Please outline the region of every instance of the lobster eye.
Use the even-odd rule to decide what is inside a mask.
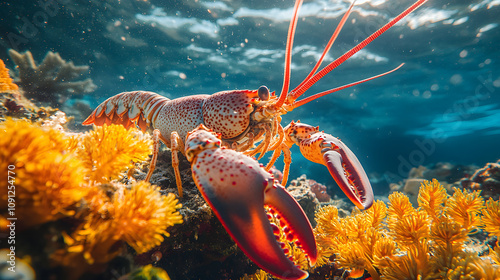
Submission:
[[[258,95],[261,100],[265,101],[269,99],[269,94],[270,96],[269,90],[266,86],[262,86],[260,87],[259,87],[258,91]]]

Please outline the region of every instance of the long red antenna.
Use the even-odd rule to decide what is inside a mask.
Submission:
[[[314,67],[308,75],[297,88],[301,87],[311,76],[315,74],[317,70],[320,66],[324,59],[324,58],[329,51],[331,47],[335,41],[343,27],[349,16],[356,1],[354,0],[351,4],[348,9],[344,14],[342,18],[331,37],[322,54],[320,58]]]
[[[293,47],[293,41],[297,24],[298,18],[298,12],[302,4],[303,0],[297,0],[295,3],[293,15],[292,19],[290,22],[287,38],[285,57],[284,76],[284,80],[282,90],[278,101],[275,106],[277,107],[281,107],[287,97],[290,81],[291,52]]]
[[[297,99],[299,97],[313,85],[331,71],[340,65],[352,56],[372,42],[375,39],[386,31],[403,18],[407,15],[412,12],[428,0],[419,0],[412,5],[407,9],[389,22],[371,35],[357,45],[353,48],[334,61],[329,64],[317,73],[310,78],[304,83],[301,83],[301,85],[293,90],[289,93],[289,97],[293,100]]]
[[[338,91],[357,85],[389,74],[397,70],[405,64],[403,63],[391,70],[384,73],[373,76],[362,80],[345,85],[332,89],[319,93],[313,95],[305,98],[299,101],[294,102],[289,109],[294,109],[310,102],[318,98],[332,93]]]

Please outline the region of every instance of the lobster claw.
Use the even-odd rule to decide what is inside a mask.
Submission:
[[[284,279],[307,279],[308,273],[299,269],[286,255],[277,241],[268,218],[264,209],[264,204],[272,207],[280,216],[290,229],[290,240],[296,241],[304,251],[313,265],[317,258],[316,244],[311,225],[299,204],[281,185],[275,183],[274,178],[261,167],[257,161],[238,152],[220,147],[220,141],[214,134],[207,131],[203,128],[199,128],[188,134],[186,142],[186,155],[192,166],[193,179],[205,200],[211,207],[226,230],[241,249],[253,262],[271,274]]]
[[[350,149],[339,139],[329,134],[319,131],[319,127],[314,127],[308,124],[297,122],[292,122],[284,129],[287,146],[297,144],[300,148],[301,153],[310,161],[325,165],[333,178],[349,199],[360,209],[367,209],[372,206],[374,199],[373,191],[367,175],[358,159]]]
[[[360,209],[367,209],[372,206],[374,199],[373,191],[367,175],[358,159],[350,149],[339,139],[328,134],[324,143],[329,147],[322,150],[324,164],[328,169],[331,175],[342,190],[351,201]]]

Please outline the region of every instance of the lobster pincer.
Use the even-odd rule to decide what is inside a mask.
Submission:
[[[368,209],[373,203],[374,197],[370,182],[360,162],[351,150],[339,139],[329,134],[319,131],[319,127],[315,127],[299,122],[296,123],[292,121],[289,125],[284,128],[285,140],[284,146],[289,149],[294,144],[298,145],[304,157],[313,162],[325,165],[336,182],[349,199],[360,209]]]
[[[310,222],[297,202],[257,161],[239,152],[221,146],[222,140],[202,124],[198,128],[187,134],[185,145],[185,154],[192,167],[193,180],[204,198],[232,238],[247,256],[256,264],[271,274],[284,279],[303,279],[307,277],[308,273],[299,269],[285,254],[275,236],[264,208],[265,204],[279,214],[280,219],[290,230],[287,240],[302,248],[312,266],[317,260],[317,250],[315,240]]]

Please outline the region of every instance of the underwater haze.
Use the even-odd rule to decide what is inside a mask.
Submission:
[[[371,179],[388,183],[405,178],[412,167],[442,162],[483,165],[500,158],[500,0],[455,1],[430,0],[421,7],[329,74],[307,92],[306,96],[385,72],[405,63],[399,70],[378,79],[328,95],[294,110],[283,117],[282,126],[297,120],[316,126],[328,133],[341,138],[357,156]],[[90,65],[88,75],[98,87],[95,91],[79,98],[93,109],[104,100],[123,91],[142,90],[154,91],[171,99],[194,94],[211,94],[219,91],[237,89],[255,89],[264,84],[279,95],[283,81],[284,57],[287,32],[294,4],[292,0],[231,1],[189,0],[179,1],[85,0],[50,0],[28,1],[11,0],[0,3],[0,58],[13,70],[15,66],[8,54],[9,48],[20,52],[31,51],[36,62],[40,62],[48,51],[58,52],[64,59],[73,61],[77,65]],[[300,11],[293,49],[291,87],[298,85],[314,66],[340,19],[350,5],[350,1],[312,0],[304,3]],[[324,62],[331,62],[411,5],[413,1],[389,0],[359,0]],[[335,185],[326,168],[305,160],[298,149],[293,149],[292,178],[304,174],[324,184]],[[78,120],[74,129],[78,129],[82,120]],[[77,102],[76,97],[66,102]],[[281,158],[276,166],[282,167]]]

